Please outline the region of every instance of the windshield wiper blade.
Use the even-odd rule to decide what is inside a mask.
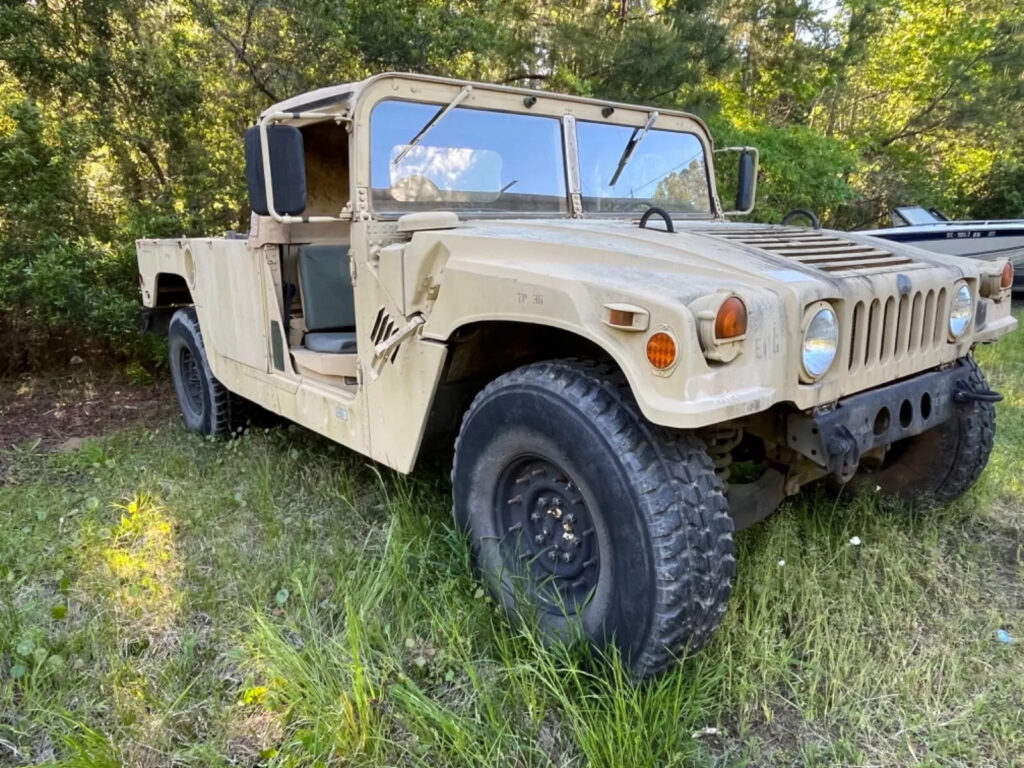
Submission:
[[[442,108],[429,120],[400,152],[396,156],[392,162],[392,165],[397,166],[401,161],[445,115],[464,101],[472,93],[472,85],[466,85],[460,91],[448,104]]]
[[[614,186],[618,180],[622,172],[632,156],[637,147],[646,135],[657,118],[659,113],[653,110],[649,115],[648,119],[642,128],[636,128],[627,143],[619,160],[614,174],[608,185],[610,187]]]

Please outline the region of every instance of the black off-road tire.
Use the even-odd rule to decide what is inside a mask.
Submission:
[[[676,658],[699,650],[712,637],[726,610],[735,569],[733,527],[722,485],[704,445],[694,434],[663,429],[644,420],[622,375],[608,366],[567,359],[528,365],[497,378],[477,395],[464,417],[456,445],[453,475],[454,520],[470,539],[474,567],[513,620],[536,618],[545,637],[557,640],[582,636],[599,649],[614,643],[635,678],[656,675]],[[577,546],[594,565],[545,584],[537,576],[549,551],[559,545],[575,557]],[[569,515],[556,517],[551,546],[539,543],[553,505],[573,511],[577,545],[562,535]]]
[[[248,402],[227,390],[212,374],[195,310],[190,307],[177,310],[170,321],[168,332],[168,348],[173,384],[185,425],[190,430],[206,436],[229,436],[246,423],[248,416]]]
[[[921,434],[897,443],[890,448],[879,470],[865,473],[862,482],[879,486],[882,492],[895,495],[914,509],[928,509],[949,504],[962,496],[976,483],[988,462],[993,445],[995,430],[995,409],[992,402],[974,401],[955,405],[953,416],[942,424]],[[989,392],[988,384],[976,361],[966,357],[963,384],[966,388],[976,392]]]

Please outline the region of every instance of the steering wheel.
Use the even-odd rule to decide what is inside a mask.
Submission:
[[[802,216],[807,218],[811,223],[812,228],[817,230],[821,228],[820,222],[817,216],[810,210],[806,208],[798,207],[789,211],[781,220],[781,225],[787,225],[794,218]]]
[[[663,209],[659,207],[651,206],[644,213],[641,217],[639,224],[639,228],[645,228],[649,218],[653,215],[657,215],[662,218],[665,223],[667,232],[674,233],[674,226],[670,215]]]

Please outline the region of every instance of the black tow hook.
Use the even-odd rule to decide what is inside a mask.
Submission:
[[[845,425],[838,425],[829,438],[826,445],[828,453],[828,467],[838,482],[844,484],[850,480],[858,469],[860,461],[860,453],[858,443],[852,432]]]
[[[1000,402],[1004,399],[1002,394],[992,390],[978,391],[968,388],[958,387],[953,390],[952,397],[953,401],[957,403],[988,402],[993,403]]]

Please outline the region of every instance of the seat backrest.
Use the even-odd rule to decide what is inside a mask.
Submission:
[[[299,260],[299,270],[305,326],[308,331],[351,330],[355,328],[354,294],[349,266],[350,246],[340,244],[309,244],[300,247]]]

